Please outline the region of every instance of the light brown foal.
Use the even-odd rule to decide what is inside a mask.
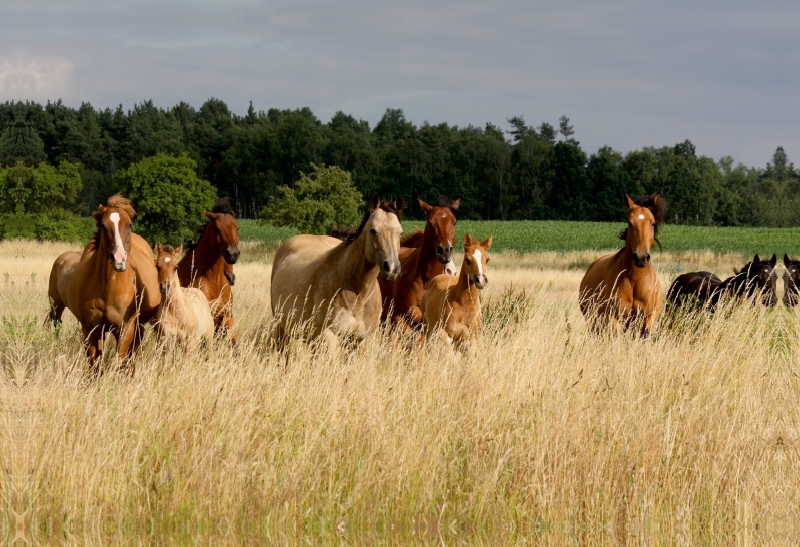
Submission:
[[[426,332],[428,339],[437,333],[447,345],[454,345],[463,352],[469,355],[475,355],[477,334],[481,326],[481,305],[479,292],[488,282],[486,273],[492,239],[492,234],[484,242],[479,242],[466,232],[463,242],[465,255],[460,274],[457,278],[446,274],[437,275],[429,283],[421,302]]]

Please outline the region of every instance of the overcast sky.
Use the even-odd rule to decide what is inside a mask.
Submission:
[[[256,109],[309,107],[325,122],[339,109],[375,125],[387,107],[403,109],[409,121],[483,126],[487,121],[508,129],[507,118],[522,114],[531,126],[569,116],[583,148],[591,153],[605,144],[622,151],[692,139],[700,153],[717,158],[727,154],[746,164],[763,166],[779,144],[800,165],[800,30],[800,2],[723,0],[654,2],[565,0],[549,2],[449,0],[401,1],[275,1],[3,0],[0,6],[0,100],[61,100],[76,107],[85,100],[97,107],[122,105],[127,109],[147,98],[166,108],[182,100],[199,107],[209,97],[221,98],[235,113],[244,114],[250,100]]]

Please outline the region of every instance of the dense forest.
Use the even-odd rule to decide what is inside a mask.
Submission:
[[[312,163],[337,166],[349,172],[361,194],[402,195],[414,205],[407,214],[412,217],[421,215],[414,198],[432,200],[441,195],[462,198],[460,218],[503,219],[620,220],[623,191],[632,195],[661,192],[670,202],[669,221],[682,224],[788,226],[800,225],[800,176],[780,146],[764,168],[735,165],[732,158],[713,159],[698,154],[690,140],[670,146],[643,148],[623,154],[606,146],[591,154],[582,149],[568,118],[532,127],[520,115],[506,120],[502,127],[488,123],[483,127],[423,124],[419,127],[406,120],[402,110],[388,109],[375,127],[340,111],[327,123],[319,120],[310,109],[255,111],[251,105],[245,116],[234,115],[223,101],[210,99],[197,110],[184,102],[164,110],[147,101],[126,112],[123,108],[98,110],[86,103],[75,109],[61,103],[8,102],[0,104],[0,167],[76,164],[82,184],[67,208],[84,217],[116,189],[114,172],[161,152],[177,156],[186,154],[197,163],[197,176],[212,183],[219,195],[229,195],[240,217],[254,218],[276,195],[278,185],[293,186],[303,172],[309,172]]]

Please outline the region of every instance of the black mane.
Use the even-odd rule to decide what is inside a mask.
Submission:
[[[438,198],[437,203],[437,207],[447,208],[451,210],[455,215],[456,209],[454,208],[456,200],[453,200],[443,195]]]

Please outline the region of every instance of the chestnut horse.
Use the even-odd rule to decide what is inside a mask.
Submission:
[[[422,235],[412,234],[405,243],[412,246],[402,248],[399,254],[402,270],[396,281],[378,280],[382,296],[382,320],[389,320],[392,325],[406,331],[422,324],[423,316],[420,304],[428,282],[436,276],[445,273],[445,266],[451,262],[454,248],[456,215],[461,200],[451,200],[441,197],[435,207],[419,200],[420,207],[427,213],[427,221]]]
[[[488,281],[486,274],[492,240],[492,234],[485,241],[480,242],[466,233],[463,240],[464,256],[460,274],[457,279],[447,274],[438,275],[430,281],[421,302],[426,330],[426,334],[429,339],[437,332],[447,344],[452,344],[468,355],[475,355],[477,334],[481,325],[481,312],[480,291],[485,287]]]
[[[784,290],[783,303],[788,306],[796,306],[800,300],[800,260],[792,260],[786,253],[783,258],[785,269],[783,276],[784,286]]]
[[[400,222],[403,205],[402,196],[394,202],[381,202],[377,194],[372,198],[356,237],[352,242],[344,242],[326,235],[297,235],[287,240],[275,254],[271,278],[271,308],[277,321],[276,338],[280,347],[294,326],[308,325],[312,339],[323,335],[335,346],[339,336],[359,341],[379,326],[381,311],[380,289],[377,282],[379,273],[389,280],[395,279],[401,270],[398,254],[402,229]]]
[[[671,285],[667,294],[667,301],[676,304],[681,304],[689,298],[700,304],[707,303],[713,312],[722,297],[743,298],[750,298],[759,293],[763,305],[770,306],[777,303],[776,287],[777,281],[777,275],[774,270],[778,258],[774,255],[769,259],[761,260],[757,253],[751,262],[747,264],[740,270],[734,270],[735,275],[723,281],[709,272],[691,272],[678,276]]]
[[[203,228],[198,242],[188,247],[186,253],[179,263],[178,274],[182,287],[191,287],[200,289],[210,303],[217,331],[223,328],[227,330],[234,344],[237,339],[232,316],[233,294],[231,288],[235,279],[232,266],[240,257],[238,232],[239,228],[228,198],[224,197],[217,200],[211,212],[203,211],[209,221]]]
[[[657,194],[652,197],[646,196],[634,202],[626,193],[623,200],[629,210],[628,227],[619,235],[625,242],[624,248],[614,254],[601,257],[589,266],[580,284],[579,300],[581,310],[595,329],[607,326],[620,330],[627,327],[637,320],[641,320],[641,335],[646,336],[654,330],[662,306],[660,284],[655,270],[650,260],[650,249],[657,240],[658,228],[663,219],[667,203]]]
[[[123,363],[135,352],[141,340],[142,326],[155,315],[161,300],[152,249],[143,238],[131,231],[132,218],[136,215],[129,201],[118,194],[108,198],[106,206],[100,205],[93,215],[98,229],[82,253],[66,252],[57,258],[51,270],[48,293],[51,301],[50,318],[55,326],[59,326],[64,309],[68,308],[80,322],[92,370],[97,375],[101,363],[105,334],[111,332],[116,339],[118,356]]]

